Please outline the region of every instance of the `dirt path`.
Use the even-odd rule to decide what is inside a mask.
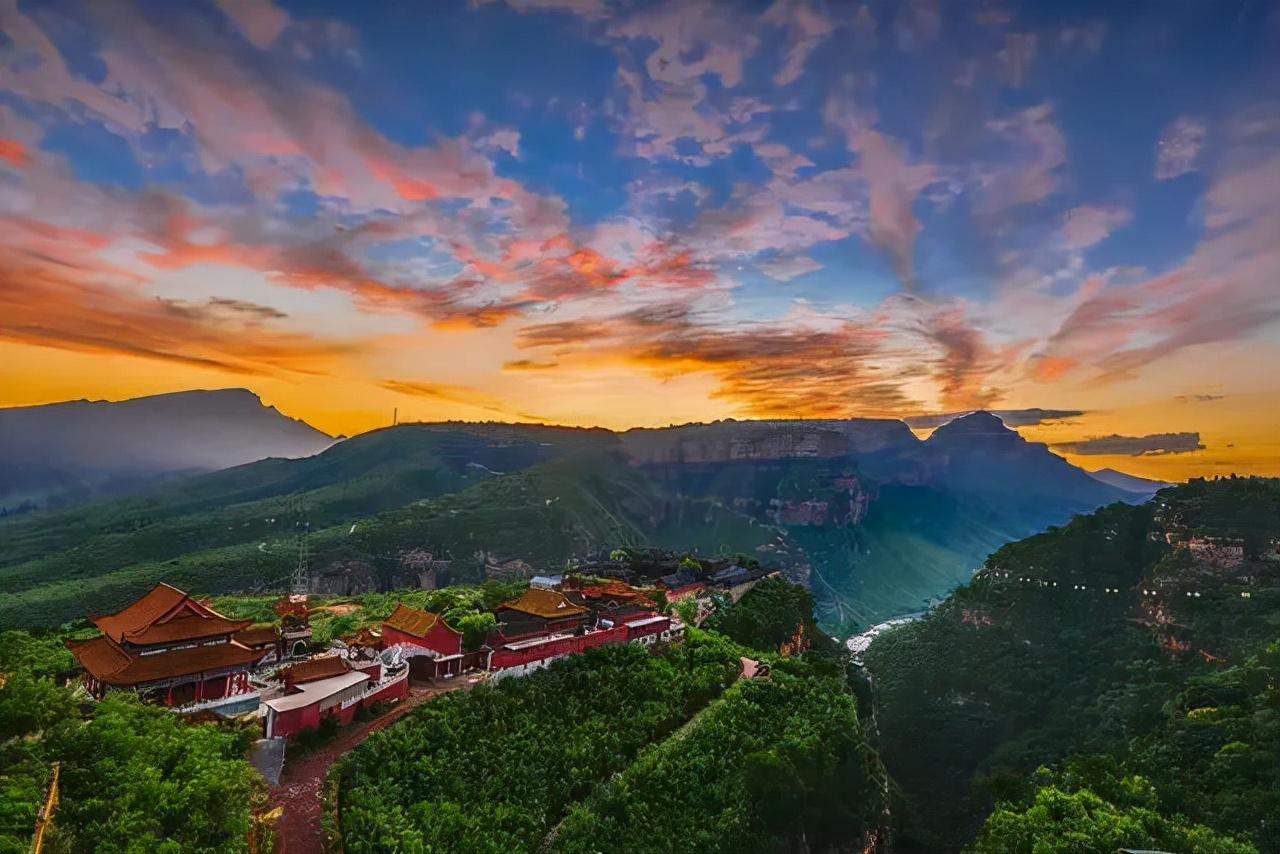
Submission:
[[[283,813],[278,826],[282,843],[281,854],[319,854],[323,851],[322,818],[322,787],[330,767],[344,754],[362,743],[369,735],[390,725],[427,700],[451,691],[469,688],[472,684],[460,678],[440,686],[412,685],[409,697],[382,716],[372,721],[355,723],[341,731],[333,741],[294,760],[286,759],[279,785],[271,789],[271,805],[283,807]]]

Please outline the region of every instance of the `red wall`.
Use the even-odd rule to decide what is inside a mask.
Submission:
[[[632,629],[624,625],[583,635],[579,635],[521,650],[496,649],[490,658],[490,670],[498,670],[561,655],[581,653],[588,649],[610,644],[625,643],[632,639],[647,635],[655,635],[668,628],[671,623],[667,621],[636,629]]]
[[[322,718],[318,703],[285,712],[276,716],[273,731],[273,736],[293,736],[305,730],[317,728]],[[345,709],[329,708],[323,717],[337,716],[341,725],[348,725],[353,720],[358,709],[367,707],[378,701],[398,701],[406,699],[409,694],[409,680],[405,678],[384,688],[378,692],[365,698],[358,704]]]
[[[401,644],[417,646],[434,651],[446,656],[461,653],[462,635],[446,627],[442,621],[437,621],[428,632],[425,638],[419,638],[385,625],[382,632],[382,643],[384,648]]]

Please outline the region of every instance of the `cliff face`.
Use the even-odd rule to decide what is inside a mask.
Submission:
[[[851,454],[876,452],[888,447],[917,445],[918,441],[902,421],[882,419],[848,419],[844,420],[799,420],[729,421],[654,429],[634,429],[621,434],[624,450],[635,463],[643,465],[678,463],[702,463],[741,460],[772,460],[843,457]]]

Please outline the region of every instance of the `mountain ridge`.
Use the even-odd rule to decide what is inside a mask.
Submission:
[[[159,479],[187,473],[217,470],[266,458],[308,456],[329,447],[336,439],[299,419],[292,418],[263,403],[255,393],[243,388],[182,391],[118,401],[77,400],[0,410],[0,507],[11,511],[73,503],[96,497],[134,491]]]

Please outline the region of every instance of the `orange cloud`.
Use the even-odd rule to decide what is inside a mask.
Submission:
[[[5,139],[0,139],[0,160],[4,160],[16,166],[23,166],[27,161],[28,155],[25,146],[21,143],[15,140]]]

